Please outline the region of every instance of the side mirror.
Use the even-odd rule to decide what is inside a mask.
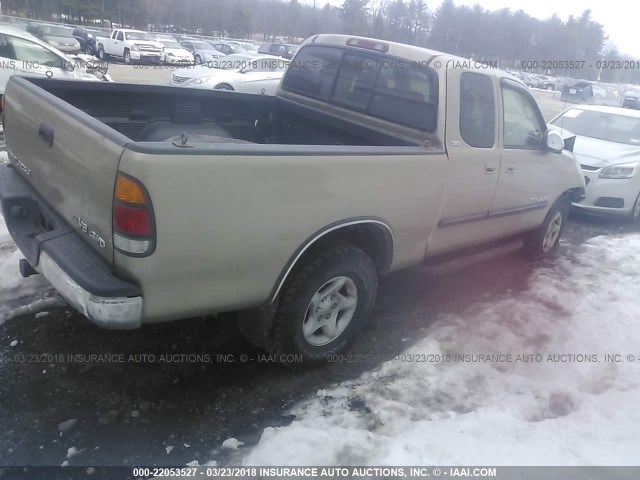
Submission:
[[[65,60],[63,62],[63,70],[67,71],[68,72],[72,72],[75,70],[75,66],[72,62]]]
[[[552,130],[548,130],[546,136],[546,140],[547,148],[551,151],[555,153],[560,153],[564,150],[565,146],[564,141],[559,133]]]

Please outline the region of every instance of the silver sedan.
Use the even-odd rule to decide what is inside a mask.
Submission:
[[[582,168],[586,183],[586,198],[573,204],[578,209],[589,212],[628,218],[635,221],[640,221],[640,111],[616,107],[585,105],[571,107],[550,122],[550,127],[559,130],[563,137],[576,136],[573,151]]]

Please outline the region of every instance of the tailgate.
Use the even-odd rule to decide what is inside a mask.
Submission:
[[[129,139],[24,78],[12,77],[7,86],[4,101],[5,137],[10,160],[26,180],[43,198],[52,209],[81,234],[82,238],[108,262],[113,263],[112,213],[114,187],[120,157]]]

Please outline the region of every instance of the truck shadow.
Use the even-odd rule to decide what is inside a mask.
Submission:
[[[225,452],[220,446],[228,437],[236,437],[248,446],[256,443],[264,427],[288,424],[287,407],[321,389],[357,376],[398,355],[416,341],[428,335],[428,327],[444,314],[463,313],[477,302],[493,301],[525,290],[535,266],[521,255],[518,243],[511,243],[442,263],[426,264],[389,275],[380,282],[378,303],[368,328],[361,334],[344,361],[302,373],[291,373],[242,338],[234,323],[224,318],[208,317],[148,326],[136,331],[107,331],[94,326],[82,317],[59,308],[43,318],[27,316],[6,322],[1,328],[1,340],[6,345],[17,339],[17,346],[3,349],[0,373],[0,421],[5,427],[0,434],[0,442],[7,447],[0,454],[0,464],[23,465],[60,465],[66,458],[68,449],[73,446],[82,452],[68,460],[71,465],[181,465],[197,459],[201,464],[214,457],[224,462]],[[568,243],[581,243],[583,224],[571,223],[568,229]],[[76,418],[75,425],[61,432],[58,424]]]

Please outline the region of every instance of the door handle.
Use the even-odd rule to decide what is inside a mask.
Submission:
[[[496,169],[497,170],[495,167],[487,166],[485,168],[485,174],[492,174],[496,173]]]
[[[506,169],[506,173],[515,173],[516,169],[516,167],[514,166],[508,166]]]
[[[54,131],[51,127],[44,123],[40,124],[38,133],[40,138],[50,147],[53,145],[54,139]]]

